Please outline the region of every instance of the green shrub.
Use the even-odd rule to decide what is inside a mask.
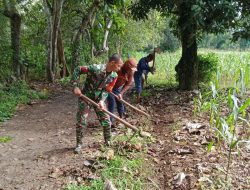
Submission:
[[[206,54],[202,54],[198,55],[198,63],[199,61],[198,68],[198,82],[201,83],[207,83],[211,81],[216,74],[218,65],[219,65],[219,58],[214,54],[216,53],[210,53]]]
[[[18,104],[25,104],[29,103],[32,99],[44,99],[48,97],[47,91],[44,91],[38,92],[30,89],[28,85],[23,81],[18,81],[14,83],[13,83],[9,86],[1,88],[0,91],[0,122],[7,120],[13,115],[15,111]]]
[[[62,86],[66,86],[70,84],[71,79],[70,75],[69,77],[65,77],[57,80]]]

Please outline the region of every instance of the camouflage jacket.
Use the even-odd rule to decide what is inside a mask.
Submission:
[[[82,74],[86,74],[87,76],[84,84],[82,88],[82,92],[90,98],[96,101],[104,100],[108,97],[108,92],[111,92],[113,87],[114,86],[117,79],[117,73],[115,72],[107,73],[106,70],[106,65],[102,64],[93,64],[95,65],[85,66],[80,66],[76,67],[74,71],[71,79],[73,83],[74,87],[79,87],[80,75]]]

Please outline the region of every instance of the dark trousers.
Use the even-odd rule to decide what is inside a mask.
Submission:
[[[117,112],[118,110],[119,115],[121,115],[125,112],[125,108],[123,104],[123,103],[118,100],[111,94],[109,94],[107,99],[108,105],[108,111],[112,113],[116,112],[115,111],[115,105],[117,108]],[[123,87],[121,87],[117,89],[113,89],[112,92],[117,95],[121,92],[122,88]],[[114,118],[112,117],[110,117],[110,119],[112,123],[114,122]]]

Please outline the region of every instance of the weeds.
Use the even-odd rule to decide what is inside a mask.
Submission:
[[[113,147],[115,152],[115,154],[113,158],[109,160],[99,157],[98,160],[100,164],[104,165],[104,168],[97,171],[98,175],[102,177],[97,180],[93,180],[91,183],[78,186],[69,184],[65,189],[68,190],[95,190],[104,189],[105,180],[107,179],[111,180],[115,187],[122,190],[129,189],[137,190],[146,189],[154,189],[154,185],[152,182],[148,182],[148,177],[153,175],[149,165],[145,161],[145,157],[144,152],[142,149],[148,142],[149,144],[150,139],[145,139],[140,137],[136,135],[128,142],[131,134],[132,136],[132,131],[130,131],[124,135],[119,135],[114,139],[114,143]]]
[[[243,98],[246,91],[246,83],[241,81],[246,81],[243,69],[239,69],[237,73],[238,78],[235,77],[236,81],[233,88],[230,88],[226,90],[220,90],[216,87],[215,83],[211,82],[211,89],[208,93],[204,93],[204,97],[200,94],[195,101],[195,114],[200,111],[204,110],[209,113],[210,119],[210,124],[216,135],[218,139],[217,144],[221,144],[222,141],[226,145],[227,155],[227,165],[225,171],[225,181],[228,181],[228,174],[230,169],[230,165],[232,160],[232,153],[233,149],[238,148],[238,144],[244,142],[249,141],[243,139],[244,137],[236,134],[237,127],[243,127],[242,122],[243,121],[249,124],[246,118],[246,110],[250,104],[250,98]],[[209,143],[207,150],[210,151],[215,142],[213,141]],[[238,85],[239,82],[242,85]]]
[[[1,137],[0,135],[0,143],[6,143],[12,140],[12,138],[8,136],[3,136]]]
[[[18,82],[12,84],[11,86],[0,89],[0,122],[6,121],[6,120],[10,119],[15,112],[16,110],[16,106],[19,104],[25,104],[29,103],[32,99],[44,99],[48,97],[48,95],[46,91],[44,91],[38,92],[30,89],[26,83],[22,81],[18,81]]]

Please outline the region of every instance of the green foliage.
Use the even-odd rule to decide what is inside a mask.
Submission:
[[[90,186],[86,186],[80,185],[82,186],[69,185],[63,189],[66,190],[98,190],[103,189],[104,185],[104,182],[101,180],[94,180],[91,184]]]
[[[250,5],[248,0],[238,0],[238,1],[242,8],[241,9],[241,14],[239,14],[238,22],[236,26],[237,26],[237,30],[234,31],[233,38],[235,40],[241,39],[246,39],[250,40],[250,9]]]
[[[45,35],[44,31],[46,31],[46,22],[45,15],[43,11],[43,9],[42,2],[39,1],[33,4],[29,2],[27,2],[27,7],[25,10],[25,15],[23,18],[23,23],[25,26],[23,29],[22,33],[23,33],[21,40],[22,47],[21,50],[21,64],[25,66],[26,70],[26,77],[30,80],[34,79],[39,80],[40,78],[40,80],[45,78],[45,70],[46,54],[46,50]]]
[[[134,135],[133,130],[124,130],[124,133],[120,134],[115,137],[113,141],[112,150],[114,150],[115,154],[113,158],[109,160],[105,159],[101,155],[99,160],[97,161],[104,165],[103,169],[97,170],[96,172],[101,179],[91,181],[91,183],[84,183],[84,185],[77,186],[68,184],[65,188],[65,190],[95,190],[104,189],[104,184],[106,179],[110,180],[114,185],[117,189],[131,189],[138,190],[145,189],[149,189],[154,185],[148,182],[146,183],[148,177],[153,175],[151,169],[148,164],[144,160],[144,150],[139,150],[131,147],[141,146],[142,148],[153,142],[151,138],[143,138],[138,135]],[[111,150],[110,148],[102,147],[102,151],[106,152]],[[144,167],[147,166],[147,168]]]
[[[22,81],[18,81],[12,84],[11,85],[11,86],[0,89],[0,120],[1,122],[6,120],[10,118],[14,113],[18,104],[25,104],[29,103],[32,99],[47,98],[48,94],[45,92],[37,92],[33,90],[29,89],[28,85],[24,82]]]
[[[181,57],[181,52],[179,51],[175,51],[177,52],[168,53],[168,52],[157,54],[156,55],[155,63],[156,71],[154,74],[149,73],[148,78],[148,83],[149,85],[164,86],[176,86],[175,73],[175,67],[178,63],[179,58]],[[139,61],[141,58],[146,56],[147,54],[145,53],[139,52],[131,55],[131,56],[136,58]],[[150,64],[152,67],[152,62]]]
[[[72,77],[65,77],[63,78],[62,78],[58,80],[57,80],[61,85],[66,86],[70,84],[71,78]]]
[[[164,30],[167,30],[168,26],[168,20],[160,15],[160,13],[156,11],[151,11],[148,16],[148,20],[142,21],[135,21],[128,18],[123,18],[124,26],[120,32],[112,32],[112,28],[110,35],[109,42],[110,51],[113,52],[117,51],[125,55],[131,54],[132,52],[141,51],[145,51],[149,50],[150,51],[155,47],[159,46],[160,43],[164,41]]]
[[[69,185],[64,189],[69,190],[99,190],[104,188],[104,180],[107,179],[112,179],[113,184],[119,189],[131,189],[138,190],[143,189],[143,183],[140,178],[141,177],[134,178],[134,175],[139,175],[138,171],[142,171],[143,159],[138,157],[131,159],[121,156],[116,156],[111,160],[102,160],[101,163],[105,165],[105,168],[101,170],[101,175],[102,179],[98,180],[94,180],[89,186],[82,186],[84,185],[77,186],[73,185]]]
[[[160,44],[160,46],[159,46],[162,51],[166,51],[173,52],[177,50],[180,46],[180,44],[178,40],[174,35],[169,29],[165,29],[163,39]]]
[[[148,91],[143,91],[141,94],[142,97],[147,97],[151,95],[152,94]]]
[[[215,55],[215,53],[210,53],[206,54],[202,54],[198,55],[198,62],[199,60],[198,67],[198,80],[199,84],[200,82],[207,83],[211,81],[216,75],[217,69],[219,64],[219,60],[218,56]]]
[[[179,42],[170,29],[169,25],[175,25],[175,30],[178,23],[178,15],[175,14],[178,7],[182,1],[166,1],[166,3],[155,1],[140,1],[146,5],[143,7],[143,13],[147,14],[148,20],[142,21],[136,21],[131,19],[131,12],[129,8],[132,1],[112,0],[101,3],[99,10],[94,16],[95,20],[93,27],[88,27],[83,33],[80,44],[80,57],[81,65],[85,65],[92,62],[91,51],[91,42],[94,43],[97,50],[101,48],[104,36],[104,32],[106,28],[107,20],[113,19],[113,24],[109,32],[108,42],[109,52],[100,58],[101,62],[107,58],[108,54],[118,52],[126,56],[136,51],[146,50],[151,51],[155,46],[161,47],[162,51],[175,51],[179,46]],[[43,1],[28,1],[16,2],[21,6],[17,6],[20,11],[22,17],[21,54],[21,63],[28,71],[28,79],[42,79],[45,77],[46,49],[46,30],[47,24],[44,12]],[[72,51],[71,47],[74,36],[80,25],[83,18],[88,14],[87,9],[92,5],[92,1],[88,0],[86,1],[65,1],[63,8],[60,26],[63,40],[66,59],[69,69],[71,61]],[[210,26],[215,29],[218,24],[218,29],[220,25],[219,20],[223,20],[224,24],[230,24],[230,18],[222,19],[223,15],[219,15],[215,19],[212,15],[220,10],[225,10],[225,17],[228,13],[230,17],[234,14],[227,9],[234,8],[235,4],[229,5],[226,0],[218,2],[212,1],[204,1],[207,3],[200,1],[192,2],[193,19],[197,22],[199,31],[209,32],[203,28]],[[5,81],[11,77],[12,69],[11,59],[12,53],[10,39],[10,28],[9,19],[0,13],[0,50],[1,54],[0,67],[0,82]],[[229,39],[229,32],[227,34],[209,38],[203,47],[218,47],[223,49],[227,47],[238,48],[245,48],[249,47],[249,41],[244,41],[240,40],[236,45],[231,45]],[[215,10],[209,11],[213,4],[218,5]],[[170,13],[174,13],[169,17],[164,17]],[[242,10],[247,13],[247,6]],[[178,35],[177,29],[174,34]],[[153,8],[159,9],[157,10],[150,10]],[[198,36],[202,32],[197,32]],[[0,4],[1,8],[4,4]],[[233,9],[230,11],[238,11]],[[138,14],[142,13],[139,10]]]
[[[4,16],[1,13],[0,15],[0,37],[1,35],[0,42],[0,51],[1,55],[0,64],[0,83],[3,82],[11,76],[11,56],[12,52],[10,48],[10,38],[8,24],[8,19]]]
[[[119,189],[131,189],[138,190],[143,189],[143,183],[138,176],[135,180],[134,175],[140,175],[136,173],[143,168],[141,168],[143,162],[142,158],[129,159],[125,157],[120,156],[116,156],[111,160],[104,160],[100,162],[105,165],[105,168],[101,171],[101,175],[103,179],[112,179],[114,185]],[[96,180],[92,182],[90,186],[79,186],[77,187],[73,185],[70,185],[65,189],[70,190],[99,190],[104,188],[104,180]]]
[[[100,160],[101,164],[105,166],[102,170],[100,170],[101,179],[92,181],[90,185],[83,185],[77,186],[73,185],[69,185],[64,189],[67,190],[96,190],[103,189],[104,185],[105,179],[107,179],[111,180],[115,187],[119,189],[129,189],[140,190],[145,188],[145,186],[144,182],[146,178],[145,176],[149,175],[149,171],[145,170],[144,165],[144,161],[141,154],[137,153],[135,153],[130,157],[132,158],[126,158],[130,155],[124,156],[115,155],[113,159],[109,160]],[[137,176],[136,178],[133,176]]]
[[[0,143],[6,143],[10,141],[11,141],[12,138],[8,136],[0,136]]]
[[[144,0],[140,0],[135,3],[131,8],[133,14],[135,18],[140,19],[147,18],[148,11],[154,9],[159,10],[162,14],[167,15],[171,14],[173,22],[175,20],[177,25],[176,26],[180,32],[186,27],[192,25],[197,27],[197,31],[202,32],[214,32],[216,33],[221,32],[231,27],[235,26],[235,22],[238,21],[239,14],[238,14],[241,10],[241,6],[235,2],[231,0],[224,0],[220,1],[214,0],[203,0],[193,1],[171,0],[164,1]],[[180,15],[184,15],[189,17],[188,22],[184,22],[178,19],[182,16]],[[245,14],[240,17],[244,18]]]
[[[214,144],[214,141],[210,142],[207,146],[207,151],[210,152],[211,152],[212,148]]]
[[[239,68],[243,68],[244,73],[241,78],[237,83],[238,88],[242,88],[242,78],[246,87],[249,87],[249,74],[250,65],[248,64],[250,59],[250,53],[246,51],[223,51],[206,49],[202,49],[197,53],[205,60],[200,70],[201,73],[200,76],[203,77],[206,82],[213,80],[216,88],[234,87],[235,83],[234,79],[240,76]],[[148,84],[158,86],[176,86],[175,71],[175,67],[178,63],[181,56],[181,51],[177,51],[175,52],[168,52],[156,54],[155,67],[156,65],[156,72],[153,74],[149,73],[148,78]],[[138,62],[139,60],[148,54],[144,52],[138,52],[136,53],[131,53],[130,55],[136,58]],[[203,107],[204,109],[208,109],[208,104],[210,103],[205,103]],[[203,88],[204,86],[201,82],[200,87]],[[208,66],[206,61],[209,61]],[[153,63],[151,61],[150,65]],[[204,87],[207,88],[207,85]]]
[[[203,48],[222,49],[226,50],[231,49],[245,49],[250,48],[250,40],[243,39],[239,39],[239,40],[233,42],[231,39],[232,38],[232,34],[230,33],[225,33],[223,34],[204,34],[202,35],[202,39],[199,43],[199,47]]]
[[[134,18],[139,19],[144,19],[148,18],[148,12],[151,10],[156,10],[160,11],[164,15],[171,15],[171,23],[174,23],[173,27],[181,42],[182,46],[183,53],[179,63],[176,68],[177,74],[177,80],[179,81],[179,85],[181,89],[191,90],[198,87],[197,72],[197,41],[201,36],[202,33],[220,33],[224,32],[229,29],[235,27],[235,23],[237,23],[240,15],[241,18],[245,18],[247,16],[244,14],[239,14],[244,12],[242,12],[242,5],[232,0],[224,0],[220,1],[214,0],[200,0],[194,1],[172,0],[163,1],[147,0],[140,0],[135,2],[131,9]],[[186,53],[189,52],[189,55]]]
[[[230,62],[230,66],[236,65],[239,67],[230,76],[233,80],[233,87],[226,89],[220,89],[219,81],[221,77],[218,74],[216,80],[215,78],[215,83],[211,82],[211,91],[203,93],[195,101],[195,110],[203,111],[202,107],[208,105],[208,109],[206,109],[210,116],[210,125],[213,131],[217,137],[216,144],[220,145],[222,141],[224,145],[226,145],[228,152],[227,156],[228,160],[227,167],[225,172],[226,176],[225,180],[227,181],[232,158],[232,153],[233,149],[237,149],[240,143],[249,142],[247,139],[249,138],[248,133],[249,130],[244,123],[246,123],[249,128],[248,118],[246,118],[246,111],[250,105],[250,98],[245,95],[246,89],[250,87],[247,86],[249,79],[249,70],[244,68],[249,65],[248,64],[242,65],[244,67],[240,68],[238,64]],[[244,128],[245,134],[240,134],[240,135],[236,132],[238,127]],[[208,146],[208,151],[210,151],[212,146],[215,141],[212,141]]]

